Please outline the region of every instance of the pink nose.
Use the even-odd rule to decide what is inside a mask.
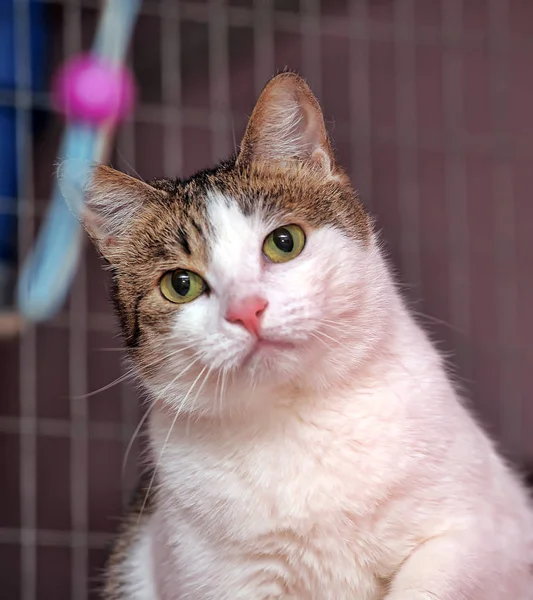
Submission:
[[[232,301],[228,307],[225,318],[228,322],[242,325],[247,330],[254,335],[258,335],[260,327],[260,320],[262,315],[268,304],[266,300],[258,296],[253,296]]]

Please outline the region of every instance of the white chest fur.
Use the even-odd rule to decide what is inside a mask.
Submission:
[[[159,466],[161,508],[157,537],[170,551],[180,569],[185,590],[203,590],[200,598],[268,598],[285,597],[375,600],[383,597],[388,581],[409,553],[435,531],[430,531],[434,519],[417,506],[427,494],[412,495],[406,483],[415,488],[423,472],[420,462],[431,436],[435,452],[453,445],[446,431],[432,432],[439,420],[427,423],[424,434],[412,440],[412,411],[396,392],[351,397],[347,395],[327,399],[326,409],[310,401],[305,410],[283,409],[268,422],[239,429],[206,430],[201,424],[177,424]],[[154,439],[165,440],[169,419],[155,417],[152,424]],[[156,457],[160,449],[155,442]]]

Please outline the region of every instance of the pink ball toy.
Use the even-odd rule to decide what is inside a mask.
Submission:
[[[93,125],[120,121],[129,113],[133,106],[135,94],[134,82],[128,70],[122,67],[115,67],[92,55],[82,55],[73,58],[64,65],[56,79],[54,92],[56,105],[65,115],[70,120],[75,120],[87,122]]]

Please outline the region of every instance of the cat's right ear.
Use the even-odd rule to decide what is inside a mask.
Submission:
[[[67,205],[86,230],[101,254],[106,257],[110,248],[116,245],[128,231],[132,221],[139,213],[147,202],[161,196],[162,192],[139,180],[102,164],[92,165],[79,159],[67,159],[58,166],[58,183]]]

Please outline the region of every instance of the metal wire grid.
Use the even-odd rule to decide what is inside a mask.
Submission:
[[[20,487],[21,521],[20,541],[21,547],[21,585],[23,597],[35,597],[36,575],[36,499],[37,495],[36,482],[36,438],[35,434],[36,416],[35,374],[36,370],[35,335],[33,328],[29,328],[26,334],[20,338],[19,352],[21,364],[24,364],[25,372],[20,372]],[[15,94],[18,180],[19,206],[18,232],[19,255],[23,255],[31,242],[32,234],[23,209],[24,205],[31,204],[34,196],[31,178],[25,177],[25,167],[33,171],[32,158],[28,150],[31,146],[28,137],[30,129],[29,113],[20,96],[21,90],[31,89],[31,61],[27,41],[30,35],[30,7],[28,1],[15,4],[15,31],[16,69],[17,77]]]
[[[498,228],[495,249],[498,278],[495,288],[498,310],[497,334],[502,356],[500,363],[500,386],[499,393],[502,403],[500,414],[502,425],[502,440],[515,440],[516,447],[520,448],[525,445],[526,429],[523,424],[524,411],[522,394],[516,367],[516,354],[525,350],[519,341],[518,328],[518,282],[516,229],[515,192],[510,158],[513,154],[512,144],[509,139],[510,91],[508,55],[511,42],[508,13],[510,5],[509,1],[490,0],[489,7],[491,50],[493,54],[493,70],[491,80],[491,105],[493,120],[496,125],[495,141],[505,159],[498,164],[493,175],[495,198],[502,198],[500,202],[494,202],[495,222]],[[508,409],[504,409],[503,398]]]
[[[349,0],[347,17],[322,14],[319,0],[301,0],[298,14],[279,10],[274,0],[255,0],[252,6],[230,6],[223,0],[208,0],[204,3],[164,1],[145,3],[143,14],[159,16],[161,29],[162,105],[142,103],[134,119],[121,129],[118,145],[126,167],[135,172],[137,156],[144,151],[138,146],[135,123],[144,122],[162,125],[163,169],[168,176],[183,172],[185,152],[181,138],[182,126],[209,127],[212,134],[211,160],[218,160],[232,151],[235,120],[242,120],[244,115],[235,115],[231,108],[228,45],[229,26],[251,27],[254,39],[253,75],[256,93],[279,65],[276,61],[275,33],[279,31],[301,36],[303,72],[319,96],[322,92],[321,39],[323,35],[343,36],[349,40],[349,121],[336,123],[334,138],[351,144],[351,170],[367,204],[372,206],[374,175],[373,144],[395,145],[397,154],[399,215],[399,243],[397,259],[406,280],[420,288],[422,284],[421,266],[420,211],[416,149],[438,149],[446,154],[446,197],[450,253],[448,275],[451,324],[462,332],[454,339],[462,374],[469,374],[471,357],[465,340],[469,335],[469,239],[464,156],[467,151],[493,156],[497,146],[504,157],[512,157],[508,124],[500,117],[508,111],[507,54],[510,37],[508,25],[509,0],[489,0],[489,38],[492,52],[491,101],[498,129],[492,137],[466,133],[463,120],[464,95],[461,47],[485,43],[471,34],[465,38],[462,25],[464,0],[442,1],[442,27],[415,24],[415,0],[395,0],[391,24],[372,20],[369,14],[371,0]],[[89,531],[88,518],[88,440],[119,441],[125,449],[139,414],[129,389],[120,386],[123,424],[89,422],[87,359],[89,333],[109,330],[113,321],[108,314],[88,311],[86,266],[82,264],[67,312],[46,326],[68,330],[70,420],[37,417],[36,331],[29,327],[19,339],[20,416],[0,416],[0,433],[19,435],[21,527],[0,529],[0,544],[21,544],[20,598],[27,600],[39,598],[37,552],[39,546],[71,548],[70,594],[66,597],[82,600],[89,596],[88,575],[89,551],[102,549],[110,536],[104,532]],[[506,358],[518,346],[513,187],[513,174],[508,162],[502,160],[493,172],[497,234],[498,345],[503,349],[501,365],[501,396],[506,398],[501,436],[516,450],[521,447],[520,417],[522,408],[514,361]],[[49,95],[30,94],[30,67],[27,42],[29,31],[29,0],[16,0],[17,50],[17,87],[14,95],[0,92],[0,104],[17,108],[19,203],[19,255],[24,256],[33,238],[33,217],[41,213],[45,200],[36,199],[28,172],[32,173],[30,107],[49,108]],[[70,438],[71,531],[40,530],[37,525],[37,436]],[[413,40],[430,45],[447,44],[456,50],[444,53],[443,88],[447,137],[443,139],[417,130],[415,57]],[[210,108],[204,109],[183,106],[180,72],[180,24],[186,21],[208,24]],[[382,130],[372,120],[369,43],[393,38],[395,46],[396,96],[396,131]],[[81,6],[97,6],[92,2],[46,0],[51,4],[64,4],[65,16],[63,34],[65,51],[69,55],[79,51],[82,37]]]

